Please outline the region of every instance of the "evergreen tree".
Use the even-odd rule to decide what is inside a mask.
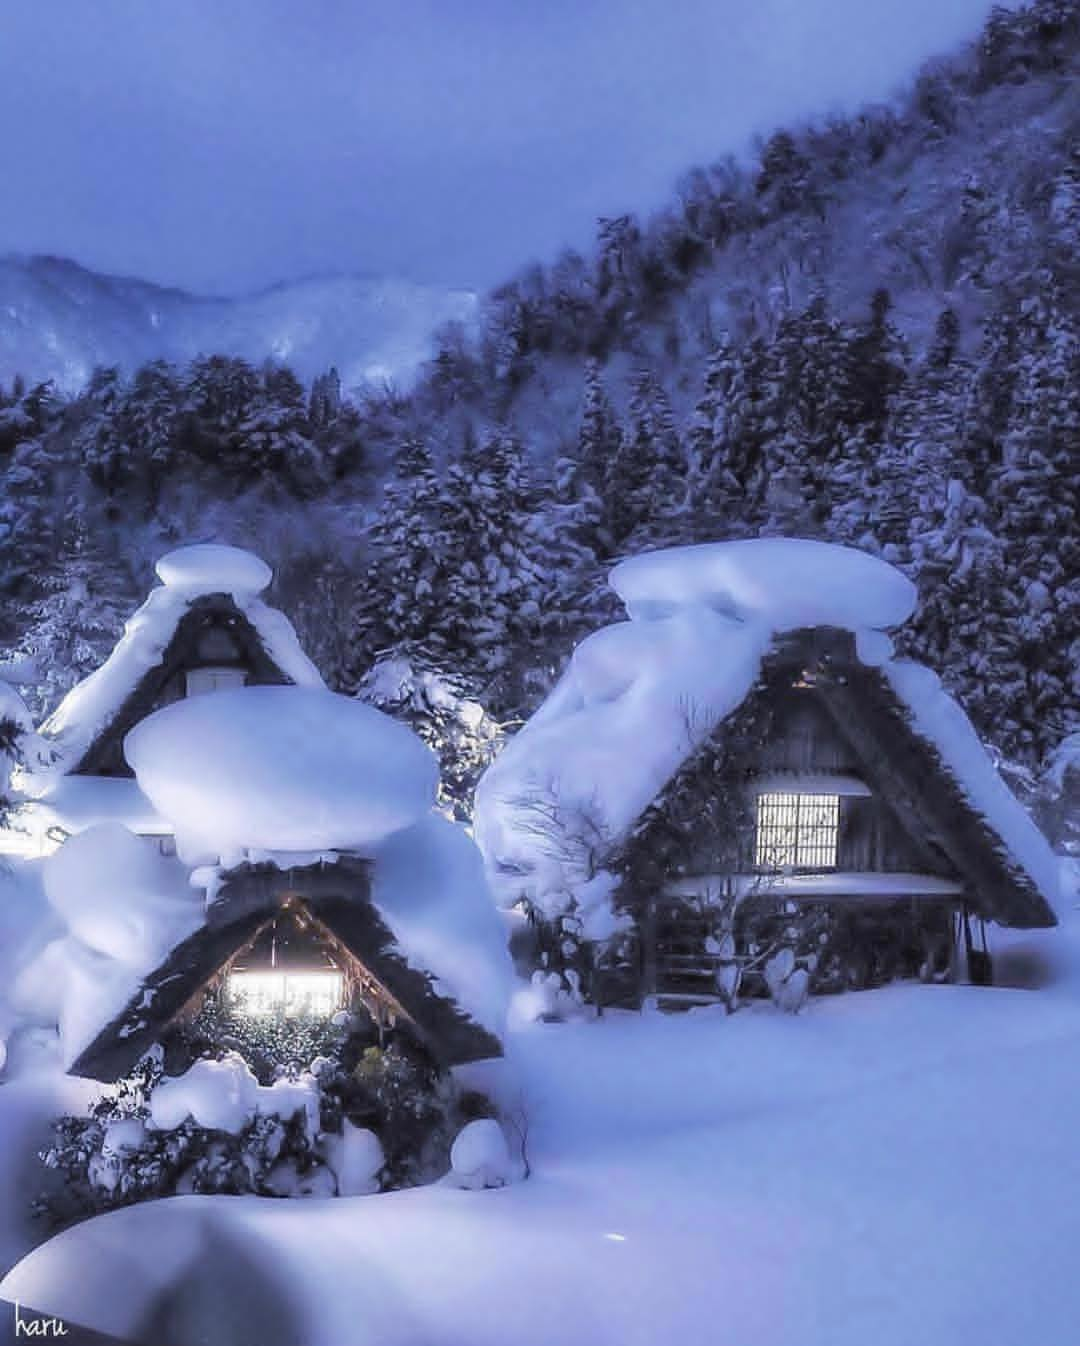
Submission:
[[[555,466],[555,498],[572,527],[578,541],[601,557],[610,556],[613,547],[606,495],[607,481],[611,463],[620,448],[622,436],[621,426],[607,395],[598,363],[593,359],[586,363],[583,402],[575,456],[559,458]]]
[[[44,747],[38,742],[28,710],[15,689],[0,677],[0,828],[11,824],[13,811],[18,803],[17,793],[12,778],[17,767],[30,764]]]
[[[287,366],[267,364],[261,372],[258,388],[246,403],[246,414],[237,429],[237,465],[244,468],[247,485],[261,484],[276,488],[283,487],[296,496],[303,497],[315,494],[323,479],[321,458],[310,436],[303,386]]]
[[[444,602],[438,588],[443,577],[442,566],[453,558],[439,556],[436,545],[441,521],[442,492],[428,448],[422,439],[410,437],[398,448],[392,479],[387,483],[381,508],[369,534],[371,559],[349,623],[355,634],[355,655],[350,663],[353,686],[378,657],[401,650],[424,660],[429,657],[432,637]]]
[[[633,379],[625,436],[613,464],[606,496],[622,516],[623,527],[633,524],[625,534],[635,550],[690,540],[687,531],[689,465],[666,391],[650,369],[642,368]],[[614,530],[616,537],[621,530],[616,522]]]

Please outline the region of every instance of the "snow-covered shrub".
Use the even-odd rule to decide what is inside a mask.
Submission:
[[[520,1176],[521,1163],[512,1157],[503,1129],[495,1119],[485,1118],[469,1122],[456,1137],[451,1150],[451,1170],[446,1179],[447,1184],[470,1190],[505,1186]]]
[[[452,1138],[464,1124],[491,1110],[485,1098],[459,1093],[451,1080],[403,1041],[391,1041],[381,1048],[369,1044],[366,1033],[339,1022],[329,1054],[314,1057],[301,1071],[263,1058],[264,1084],[238,1051],[197,1059],[178,1075],[164,1076],[163,1061],[179,1051],[175,1043],[147,1058],[82,1117],[63,1117],[55,1124],[53,1143],[40,1154],[45,1165],[63,1176],[63,1187],[40,1198],[36,1208],[56,1225],[146,1199],[178,1193],[251,1194],[276,1197],[354,1195],[431,1181],[448,1171]]]
[[[404,1042],[392,1042],[385,1047],[365,1046],[358,1058],[346,1051],[337,1065],[320,1074],[324,1130],[338,1131],[347,1123],[374,1131],[382,1142],[385,1156],[384,1185],[393,1188],[428,1181],[446,1168],[452,1134],[458,1121],[457,1096],[451,1082]]]
[[[439,803],[448,814],[460,820],[470,820],[473,791],[480,775],[497,754],[503,738],[503,728],[481,704],[467,694],[463,680],[430,666],[430,661],[398,655],[377,661],[360,683],[358,696],[408,724],[438,756],[440,765]]]
[[[177,1193],[201,1193],[273,1195],[300,1194],[304,1186],[334,1190],[334,1180],[318,1148],[310,1110],[299,1093],[265,1087],[262,1100],[252,1096],[248,1107],[237,1084],[248,1084],[248,1092],[261,1089],[242,1063],[203,1062],[196,1078],[163,1079],[159,1059],[152,1059],[102,1097],[87,1117],[63,1117],[54,1126],[54,1142],[41,1153],[43,1164],[63,1175],[64,1187],[40,1200],[36,1210],[57,1225],[134,1202]],[[318,1169],[326,1169],[326,1178],[318,1178]],[[204,1068],[217,1066],[216,1076]]]
[[[379,1138],[374,1131],[356,1126],[346,1118],[340,1136],[332,1135],[325,1137],[323,1147],[327,1163],[337,1179],[337,1193],[342,1196],[366,1195],[380,1190],[380,1178],[386,1163],[385,1154]]]
[[[524,915],[526,932],[517,936],[512,947],[519,972],[532,977],[532,991],[528,999],[536,1011],[528,1017],[563,1018],[581,1014],[586,1004],[597,1003],[596,977],[604,972],[632,929],[630,920],[613,909],[612,898],[619,878],[602,863],[611,846],[602,821],[593,809],[579,803],[566,808],[556,796],[535,789],[514,802],[518,828],[536,838],[536,862],[527,870],[506,870],[498,875],[495,885],[498,901]]]
[[[1035,803],[1037,818],[1054,846],[1070,855],[1080,855],[1080,728],[1068,734],[1050,755],[1039,785]]]
[[[774,1004],[784,1012],[797,1013],[805,1004],[809,991],[809,973],[807,969],[796,965],[795,954],[789,946],[785,946],[770,958],[764,965],[764,977]]]
[[[11,777],[16,767],[29,764],[30,758],[41,750],[40,741],[34,731],[30,714],[18,693],[3,679],[3,667],[0,665],[0,827],[7,823],[15,798]]]

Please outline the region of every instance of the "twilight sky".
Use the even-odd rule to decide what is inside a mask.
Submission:
[[[684,168],[746,148],[751,136],[783,122],[885,97],[925,58],[973,36],[992,0],[382,0],[92,0],[4,0],[0,8],[0,124],[5,127],[0,251],[58,252],[99,268],[225,294],[318,271],[396,272],[418,280],[487,286],[534,257],[551,257],[563,243],[585,244],[597,215],[660,205]]]

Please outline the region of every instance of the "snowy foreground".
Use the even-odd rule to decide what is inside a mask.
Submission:
[[[740,1346],[936,1346],[975,1340],[986,1346],[1065,1346],[1080,1337],[1080,1284],[1075,1275],[1080,1219],[1080,984],[1069,977],[1042,991],[908,986],[814,1002],[795,1020],[757,1007],[728,1020],[712,1009],[681,1017],[614,1015],[599,1022],[535,1027],[512,1035],[509,1062],[495,1066],[507,1105],[519,1098],[530,1118],[531,1180],[502,1190],[470,1192],[440,1187],[349,1199],[281,1202],[244,1198],[182,1197],[131,1208],[75,1227],[25,1257],[0,1286],[6,1297],[119,1336],[152,1341],[304,1342],[309,1346],[514,1346],[736,1343]],[[9,1119],[44,1082],[10,1087]],[[1070,941],[1056,932],[1035,938],[1062,951]]]

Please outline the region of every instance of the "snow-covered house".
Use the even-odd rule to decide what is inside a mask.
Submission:
[[[916,603],[913,585],[889,564],[852,549],[793,539],[766,539],[665,550],[625,560],[610,576],[630,618],[584,640],[552,694],[489,769],[477,790],[476,833],[501,902],[526,908],[541,936],[534,957],[573,972],[607,965],[607,985],[594,981],[592,994],[630,1000],[652,995],[685,1001],[729,996],[744,971],[823,989],[874,984],[895,975],[955,976],[963,959],[975,978],[991,971],[977,944],[981,921],[1028,928],[1055,924],[1056,865],[1047,842],[1002,780],[964,713],[927,668],[897,656],[887,631],[907,621]]]
[[[28,935],[28,953],[0,1008],[0,1026],[58,1026],[62,1064],[77,1075],[111,1082],[125,1075],[150,1048],[177,1038],[212,1004],[242,1015],[330,1020],[340,1012],[374,1040],[406,1041],[438,1070],[499,1053],[511,972],[501,919],[491,902],[479,853],[466,832],[434,812],[439,770],[433,754],[410,730],[372,707],[328,691],[285,618],[258,599],[271,574],[259,558],[232,548],[199,545],[174,552],[157,564],[163,585],[153,591],[104,665],[72,691],[41,731],[54,755],[23,782],[36,797],[30,813],[47,856],[40,871],[50,914]]]
[[[101,821],[121,822],[137,834],[156,837],[168,853],[172,826],[150,806],[122,752],[125,734],[154,711],[183,698],[239,686],[272,685],[325,686],[320,673],[303,652],[288,618],[259,598],[273,577],[264,561],[242,549],[216,544],[199,544],[178,549],[160,559],[155,569],[162,582],[127,623],[122,637],[103,665],[74,687],[39,729],[48,758],[18,781],[33,802],[16,819],[29,853],[47,853],[68,836]]]

